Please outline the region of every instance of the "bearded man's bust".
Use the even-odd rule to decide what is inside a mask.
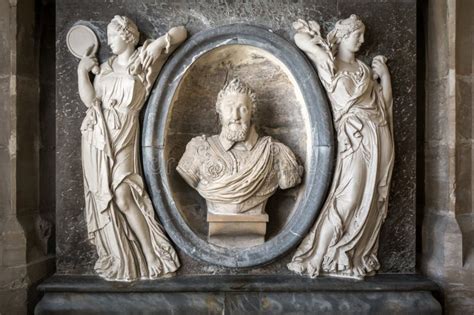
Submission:
[[[291,150],[286,146],[268,136],[259,137],[252,121],[252,115],[256,108],[256,97],[253,91],[238,79],[234,79],[225,85],[218,95],[216,105],[222,127],[221,133],[210,137],[204,136],[195,137],[186,145],[186,150],[177,167],[179,173],[206,201],[208,209],[209,235],[209,242],[226,247],[246,247],[258,245],[264,242],[268,216],[265,212],[265,205],[268,199],[278,188],[285,189],[293,187],[300,183],[303,170]]]

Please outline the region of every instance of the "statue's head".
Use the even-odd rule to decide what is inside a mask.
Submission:
[[[357,52],[364,41],[365,26],[358,16],[353,14],[348,18],[337,21],[337,22],[333,30],[328,34],[328,38],[332,41],[338,46],[338,50],[348,50],[351,52]]]
[[[124,51],[130,46],[134,47],[138,44],[139,38],[139,32],[137,27],[134,22],[127,17],[121,16],[116,15],[111,21],[108,25],[107,30],[108,44],[114,54],[118,55]]]
[[[256,95],[249,87],[237,78],[234,78],[223,87],[218,94],[216,104],[216,110],[219,115],[223,133],[228,140],[236,142],[245,140],[252,122],[252,116],[256,110]]]

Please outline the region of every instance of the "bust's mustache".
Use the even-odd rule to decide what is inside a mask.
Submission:
[[[228,125],[236,124],[241,125],[242,125],[242,121],[239,119],[232,119],[228,121],[227,124]]]
[[[221,121],[222,128],[222,132],[226,139],[233,142],[244,141],[247,137],[248,131],[250,126],[246,123],[242,122],[242,120],[238,120],[230,119],[232,120],[225,121]]]

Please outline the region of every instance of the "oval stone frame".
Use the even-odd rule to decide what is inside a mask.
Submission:
[[[147,104],[143,123],[142,142],[142,152],[144,175],[155,210],[166,231],[174,243],[188,255],[209,263],[229,267],[250,267],[268,263],[282,256],[299,243],[313,224],[326,196],[327,191],[330,184],[334,158],[334,141],[331,112],[325,94],[313,67],[303,54],[292,43],[264,28],[243,24],[232,24],[200,32],[187,40],[171,57],[162,70]],[[172,108],[174,95],[184,74],[199,57],[221,45],[249,45],[265,50],[281,61],[290,71],[303,96],[309,119],[311,130],[307,136],[311,139],[312,146],[307,157],[312,168],[305,171],[305,192],[287,223],[277,235],[264,243],[253,247],[229,249],[213,245],[195,234],[178,210],[168,183],[167,165],[164,154],[165,138],[168,114]]]

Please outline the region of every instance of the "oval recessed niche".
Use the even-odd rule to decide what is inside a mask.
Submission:
[[[329,184],[333,158],[333,137],[330,112],[323,90],[311,65],[293,44],[266,29],[247,25],[228,25],[199,33],[190,38],[170,59],[164,67],[147,105],[143,126],[142,151],[145,178],[157,215],[173,242],[187,254],[210,263],[231,267],[248,267],[267,263],[281,256],[297,245],[313,223],[323,202]],[[265,243],[253,247],[232,249],[217,246],[207,242],[208,224],[206,220],[207,209],[205,200],[181,178],[175,169],[189,141],[195,136],[220,134],[219,118],[215,109],[216,96],[224,83],[234,77],[238,77],[254,90],[257,96],[257,110],[253,119],[259,135],[268,135],[288,146],[295,154],[305,169],[302,184],[292,189],[278,190],[268,201],[265,209],[269,216]]]

